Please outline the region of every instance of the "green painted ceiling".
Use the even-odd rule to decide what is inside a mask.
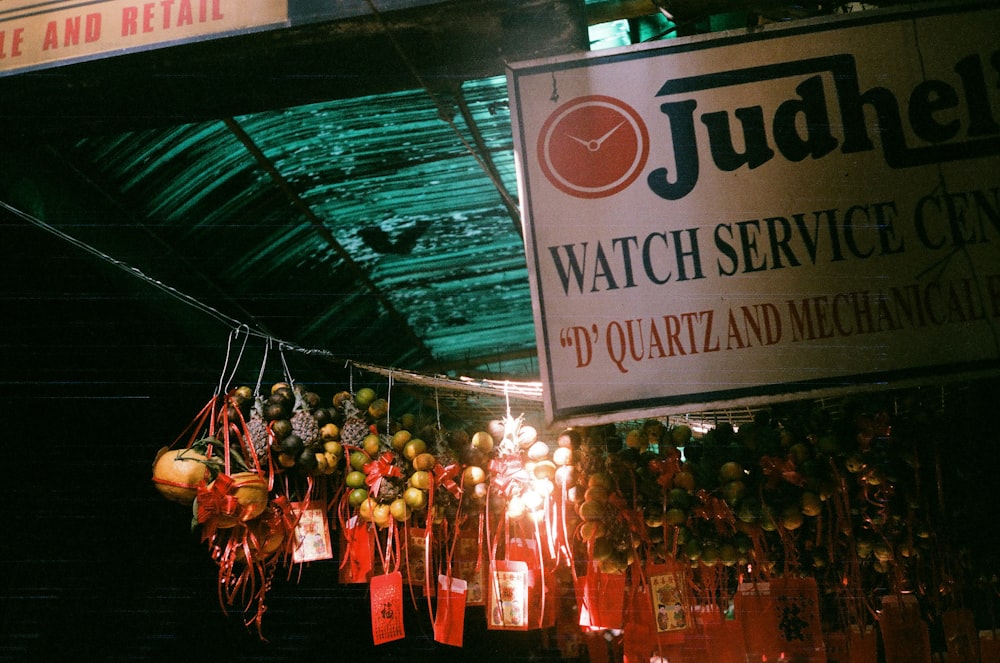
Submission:
[[[220,120],[82,139],[71,146],[72,159],[128,205],[131,215],[233,301],[217,304],[225,313],[304,347],[324,349],[346,358],[408,368],[465,368],[499,374],[535,376],[533,323],[522,238],[504,199],[517,197],[505,79],[501,77],[467,82],[445,94],[420,90],[320,103]]]

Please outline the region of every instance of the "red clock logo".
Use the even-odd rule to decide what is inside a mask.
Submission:
[[[589,95],[574,99],[557,108],[543,124],[538,141],[538,157],[543,173],[556,188],[572,196],[583,198],[601,198],[620,192],[631,184],[642,171],[649,154],[649,141],[647,128],[638,113],[630,106],[615,98],[598,95]]]

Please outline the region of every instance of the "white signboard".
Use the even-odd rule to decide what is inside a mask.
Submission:
[[[288,24],[288,0],[159,0],[155,2],[132,0],[50,1],[0,0],[0,74],[33,69],[48,65],[170,45]]]
[[[796,23],[756,32],[726,33],[510,66],[508,76],[540,360],[549,419],[571,423],[596,422],[856,389],[860,385],[917,382],[936,376],[1000,370],[1000,8],[969,5],[905,13],[866,12],[842,18]]]

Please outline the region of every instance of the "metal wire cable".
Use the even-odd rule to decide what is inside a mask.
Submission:
[[[417,372],[386,367],[341,358],[327,350],[305,347],[283,340],[230,316],[207,304],[163,282],[44,221],[0,199],[0,208],[71,245],[116,267],[175,299],[209,316],[230,329],[229,344],[240,334],[245,334],[244,347],[249,337],[264,339],[266,348],[275,343],[280,351],[286,350],[307,356],[318,357],[335,362],[345,363],[374,374],[388,376],[407,383],[444,388],[457,392],[487,394],[501,396],[512,391],[520,400],[541,401],[541,383],[459,379],[438,375],[425,375]],[[227,367],[224,366],[221,380],[225,381]]]

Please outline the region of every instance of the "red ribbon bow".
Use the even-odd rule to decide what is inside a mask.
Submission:
[[[694,515],[709,521],[714,521],[721,532],[723,524],[733,525],[735,522],[735,517],[729,505],[721,498],[707,494],[705,490],[700,490],[697,494],[702,501],[702,505],[691,510]]]
[[[438,463],[433,469],[433,475],[436,481],[456,498],[461,495],[462,489],[454,479],[460,474],[460,466],[457,464],[451,464],[446,467]]]
[[[204,523],[217,515],[228,516],[235,515],[239,507],[239,503],[234,495],[228,494],[235,481],[227,474],[219,474],[210,486],[199,486],[197,493],[198,509],[197,518],[199,523]]]
[[[393,464],[393,456],[392,452],[386,451],[382,455],[362,467],[366,475],[366,483],[369,487],[371,496],[377,498],[381,484],[382,479],[386,477],[398,477],[402,476],[401,469]]]
[[[760,465],[764,474],[768,479],[767,488],[773,488],[782,480],[797,486],[802,486],[805,482],[804,478],[800,475],[793,460],[786,458],[780,458],[772,456],[762,456],[760,459]]]
[[[501,458],[496,458],[490,461],[489,466],[490,478],[491,484],[505,494],[507,491],[507,487],[514,481],[526,482],[530,480],[530,477],[519,458],[514,457],[505,459]]]

